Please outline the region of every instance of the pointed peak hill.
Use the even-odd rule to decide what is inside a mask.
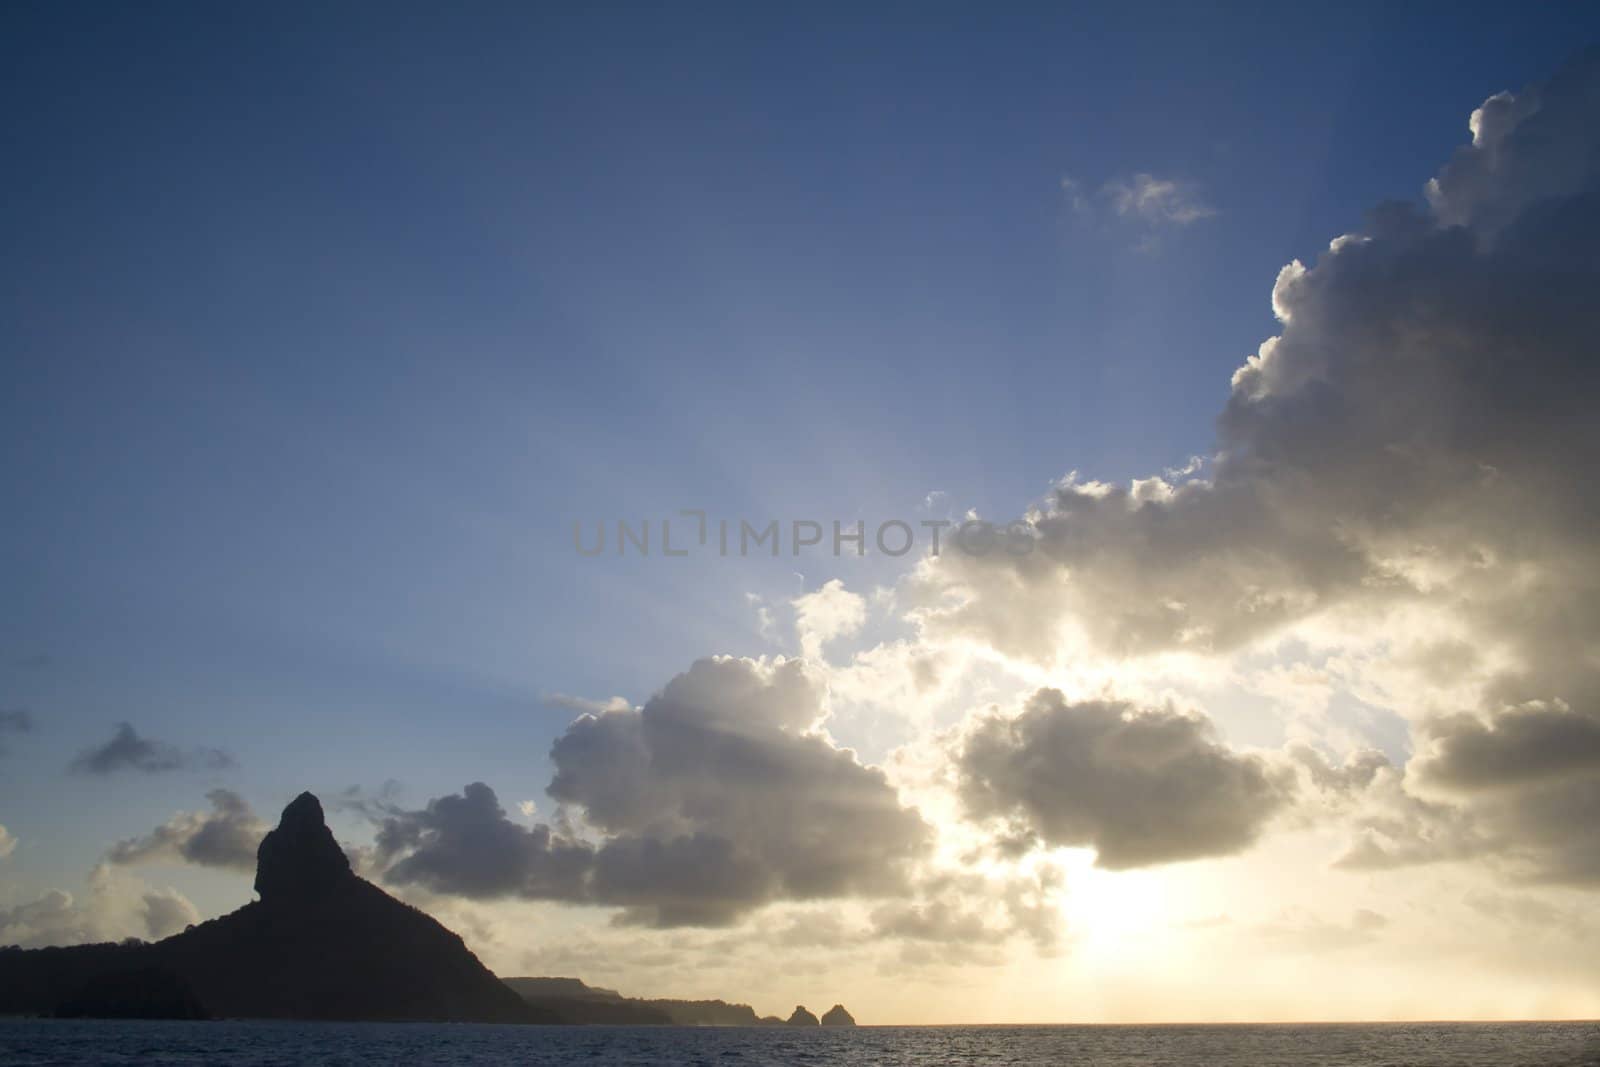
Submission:
[[[263,901],[276,901],[326,892],[355,877],[345,854],[327,825],[322,805],[314,793],[302,792],[284,809],[278,826],[264,837],[258,849],[254,888]]]

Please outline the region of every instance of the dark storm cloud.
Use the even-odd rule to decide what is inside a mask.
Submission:
[[[238,794],[218,788],[206,794],[212,809],[208,812],[181,812],[145,836],[122,840],[112,846],[105,858],[113,864],[127,865],[151,862],[186,862],[202,866],[220,867],[249,871],[255,868],[257,849],[269,826],[254,815],[247,803]]]
[[[1208,721],[1166,708],[1139,709],[1125,703],[1105,701],[1069,703],[1058,690],[1037,691],[1015,718],[995,713],[976,721],[961,740],[956,755],[960,794],[970,814],[981,819],[996,819],[1033,834],[1048,845],[1094,847],[1100,867],[1122,869],[1239,852],[1250,845],[1291,793],[1290,779],[1256,756],[1237,754],[1217,741]]]
[[[191,769],[228,769],[237,765],[231,754],[215,748],[199,748],[186,750],[170,744],[139,736],[131,724],[124,722],[117,726],[111,738],[101,745],[84,750],[69,766],[73,772],[107,776],[128,769],[150,774]]]
[[[543,825],[530,828],[511,823],[488,786],[473,785],[459,796],[438,798],[421,811],[392,815],[379,836],[385,880],[467,895],[563,899],[622,907],[625,921],[665,925],[721,925],[769,901],[882,895],[905,891],[907,864],[925,851],[930,831],[915,812],[904,807],[880,770],[861,765],[851,752],[805,730],[821,716],[821,694],[796,660],[768,666],[743,659],[701,660],[638,710],[620,706],[578,718],[554,744],[551,755],[556,771],[548,791],[595,834],[593,844]]]

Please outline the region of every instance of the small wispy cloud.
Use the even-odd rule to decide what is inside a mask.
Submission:
[[[603,701],[557,693],[543,695],[542,701],[547,706],[587,714],[598,714],[610,711],[626,711],[632,708],[631,703],[621,696],[615,696]]]
[[[756,611],[758,633],[767,641],[774,642],[777,638],[775,621],[771,609],[760,594],[748,591],[745,595],[746,603]]]
[[[83,750],[70,766],[71,771],[96,775],[107,775],[126,770],[135,770],[148,774],[191,769],[221,770],[236,767],[236,760],[228,753],[216,748],[198,748],[186,750],[167,743],[140,736],[128,722],[119,723],[111,739],[100,745]]]
[[[1060,180],[1060,186],[1064,196],[1075,213],[1086,216],[1093,214],[1093,206],[1090,199],[1083,186],[1076,180],[1068,176],[1063,176]]]
[[[1062,194],[1073,214],[1082,220],[1103,221],[1114,227],[1128,226],[1141,236],[1135,246],[1143,251],[1157,248],[1157,234],[1163,230],[1186,227],[1218,214],[1217,209],[1207,202],[1195,184],[1173,178],[1161,178],[1144,171],[1127,176],[1114,177],[1093,189],[1067,175],[1060,179]]]
[[[1215,209],[1200,199],[1198,191],[1191,185],[1168,179],[1160,179],[1148,173],[1138,173],[1127,179],[1112,179],[1101,190],[1120,217],[1137,219],[1151,224],[1185,226],[1217,214]]]

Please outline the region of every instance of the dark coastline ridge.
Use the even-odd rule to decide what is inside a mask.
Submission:
[[[134,941],[36,949],[0,948],[0,1016],[149,1019],[249,1019],[727,1026],[783,1026],[784,1020],[719,1000],[636,999],[590,986],[575,978],[497,978],[446,926],[356,875],[327,826],[320,801],[307,791],[292,801],[258,848],[255,886],[259,900],[155,943]],[[820,1026],[855,1025],[849,1013],[838,1004],[820,1019]],[[819,1025],[817,1017],[797,1007],[803,1025]]]
[[[788,1021],[772,1015],[759,1016],[750,1005],[716,1000],[650,999],[624,997],[613,990],[591,987],[576,978],[540,977],[511,977],[503,980],[535,1008],[551,1017],[546,1021],[573,1024],[717,1026],[853,1026],[856,1022],[839,1004],[819,1019],[800,1005]]]

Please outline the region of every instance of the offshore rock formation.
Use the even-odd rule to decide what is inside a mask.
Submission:
[[[857,1025],[855,1019],[842,1005],[837,1003],[821,1017],[820,1025],[827,1027],[836,1026],[848,1027]]]
[[[793,1012],[787,1021],[787,1025],[794,1026],[808,1026],[812,1027],[820,1025],[817,1017],[806,1009],[803,1005],[797,1005]]]
[[[279,824],[260,844],[255,885],[261,899],[154,944],[107,944],[32,950],[0,949],[0,1014],[72,1014],[311,1019],[531,1022],[541,1018],[483,965],[456,935],[431,918],[356,876],[329,830],[317,797],[305,792],[288,805]]]

